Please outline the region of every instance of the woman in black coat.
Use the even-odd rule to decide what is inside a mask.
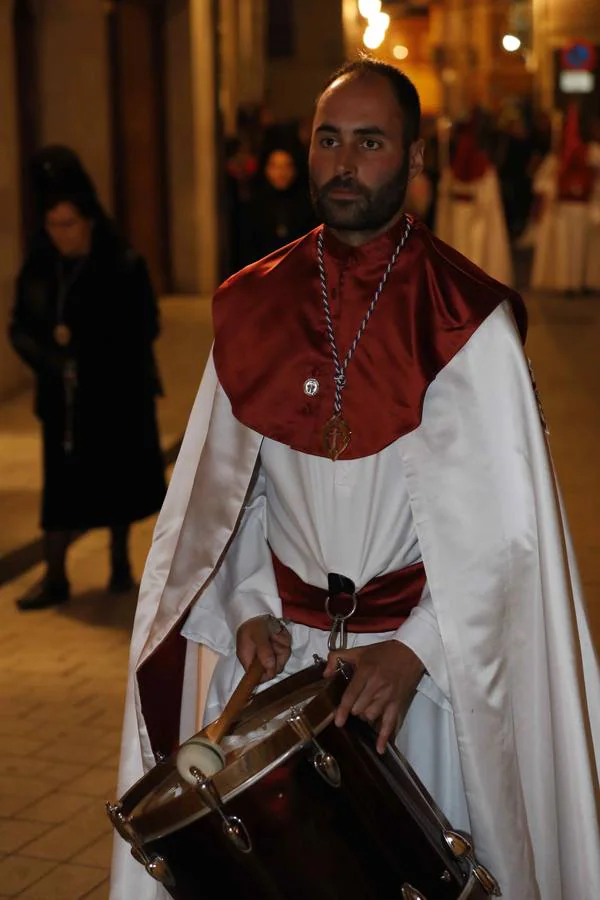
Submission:
[[[133,588],[127,545],[129,525],[158,511],[164,498],[165,480],[156,419],[155,400],[161,389],[152,347],[159,332],[158,308],[144,260],[119,236],[97,200],[95,189],[76,156],[65,148],[47,148],[36,159],[37,193],[44,226],[19,274],[10,331],[11,344],[36,375],[36,413],[42,424],[44,473],[41,524],[45,533],[47,570],[43,582],[17,603],[22,610],[37,609],[64,602],[70,597],[65,564],[67,548],[73,532],[99,527],[111,528],[111,577],[108,589],[118,592]]]
[[[301,176],[299,166],[291,152],[281,148],[274,148],[267,153],[252,192],[251,198],[242,211],[242,264],[247,265],[302,236],[318,224],[311,202],[307,183]]]

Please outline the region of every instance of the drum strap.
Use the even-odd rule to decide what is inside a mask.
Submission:
[[[330,590],[306,584],[292,569],[286,566],[272,553],[273,566],[279,594],[283,607],[283,617],[291,621],[326,631],[331,631],[333,618],[345,618],[345,628],[351,633],[375,633],[396,630],[408,617],[411,611],[420,601],[426,581],[423,563],[419,562],[404,569],[376,577],[356,593],[346,593],[342,591],[332,594]],[[337,581],[341,587],[351,580],[332,574],[329,579],[330,589]],[[347,615],[356,600],[356,610],[349,616]]]

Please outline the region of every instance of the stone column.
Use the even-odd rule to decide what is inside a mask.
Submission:
[[[240,87],[239,70],[240,55],[239,50],[239,26],[240,4],[239,0],[221,0],[220,4],[219,27],[220,69],[219,104],[223,120],[223,126],[226,135],[234,135],[236,130],[236,113],[238,104]]]
[[[239,17],[238,22],[239,56],[238,83],[238,104],[256,104],[262,102],[265,98],[266,71],[265,58],[265,37],[266,7],[265,0],[238,0]]]
[[[0,0],[0,108],[2,112],[0,119],[0,338],[0,398],[12,393],[27,381],[27,371],[8,344],[6,332],[14,295],[14,282],[22,260],[19,183],[19,160],[14,51],[12,20],[13,0]]]
[[[110,209],[112,196],[111,185],[112,162],[111,158],[108,60],[107,55],[104,4],[99,0],[38,0],[39,18],[39,39],[40,140],[42,144],[55,143],[66,144],[78,152],[96,184],[102,202]]]
[[[189,0],[190,22],[192,102],[196,208],[198,227],[197,266],[199,290],[203,293],[212,293],[219,279],[219,244],[220,222],[218,206],[218,169],[216,157],[217,135],[216,58],[217,48],[216,17],[217,13],[216,4],[210,0]]]
[[[199,292],[198,237],[199,222],[197,204],[196,177],[196,149],[194,143],[194,128],[192,94],[192,49],[190,39],[190,14],[189,5],[178,0],[168,0],[165,19],[167,143],[170,239],[173,286],[175,293],[195,294]]]

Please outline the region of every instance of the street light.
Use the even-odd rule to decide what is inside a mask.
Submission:
[[[360,14],[367,19],[367,25],[363,37],[363,43],[369,49],[376,49],[384,42],[385,35],[390,23],[390,16],[386,13],[381,11],[381,0],[359,0],[358,6]]]
[[[392,52],[395,58],[399,60],[402,60],[407,58],[409,54],[408,48],[403,45],[394,45]]]
[[[508,52],[514,52],[518,50],[521,46],[521,41],[516,35],[506,34],[502,39],[502,45],[504,49]]]
[[[358,8],[360,15],[364,18],[369,20],[373,18],[381,12],[381,7],[382,5],[381,0],[358,0]]]
[[[375,49],[379,47],[383,41],[385,36],[385,30],[382,30],[373,25],[369,24],[366,28],[363,37],[363,44],[369,49]]]

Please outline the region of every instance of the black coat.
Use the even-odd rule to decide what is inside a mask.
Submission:
[[[310,200],[308,189],[299,181],[285,192],[277,190],[267,183],[259,183],[242,214],[242,264],[247,265],[299,238],[318,225]]]
[[[95,225],[92,251],[85,260],[63,260],[45,237],[39,239],[19,274],[10,331],[12,346],[36,374],[36,412],[42,422],[44,442],[44,487],[41,524],[44,529],[76,529],[132,523],[159,510],[165,493],[164,471],[157,430],[155,402],[160,386],[152,346],[159,332],[158,308],[144,261],[114,233],[109,221]],[[56,326],[61,322],[71,336],[65,347],[57,340]],[[64,377],[71,371],[75,377],[70,381]]]

